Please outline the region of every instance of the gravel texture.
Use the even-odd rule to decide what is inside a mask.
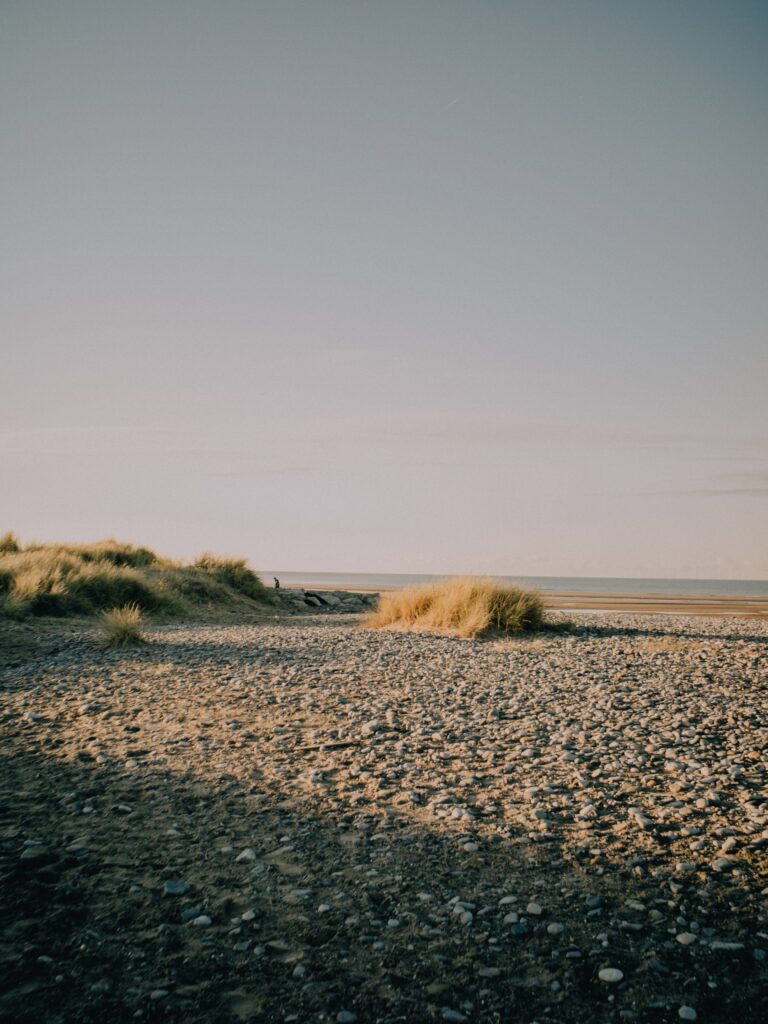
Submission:
[[[677,1022],[761,1024],[768,1018],[768,677],[766,621],[662,616],[576,616],[577,633],[507,641],[476,641],[360,629],[360,618],[323,610],[248,626],[173,626],[148,631],[152,644],[136,652],[105,652],[87,630],[62,638],[1,671],[0,949],[0,1020],[10,1022],[265,1021]]]

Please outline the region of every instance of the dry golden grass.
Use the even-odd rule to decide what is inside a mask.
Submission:
[[[0,537],[0,553],[13,553],[18,552],[19,548],[18,540],[12,532],[8,531]]]
[[[0,536],[0,616],[18,619],[30,616],[90,616],[105,610],[135,604],[148,614],[182,615],[201,608],[245,607],[254,602],[264,605],[272,603],[271,594],[243,560],[219,559],[212,555],[203,556],[194,565],[186,566],[158,556],[149,549],[108,540],[89,545],[33,544],[22,547],[13,535]]]
[[[365,622],[370,628],[391,628],[407,630],[445,632],[464,637],[473,637],[483,634],[510,634],[543,629],[565,629],[565,624],[549,623],[546,619],[542,600],[536,592],[501,585],[490,579],[467,577],[458,577],[441,583],[411,588],[382,595],[378,607]]]
[[[100,613],[101,623],[104,633],[104,639],[106,647],[124,647],[144,645],[148,642],[141,632],[142,617],[140,607],[135,603],[130,603]]]
[[[194,567],[205,571],[224,584],[252,599],[268,603],[272,600],[271,596],[261,580],[254,572],[247,567],[246,559],[223,558],[207,552],[197,557],[194,563]]]

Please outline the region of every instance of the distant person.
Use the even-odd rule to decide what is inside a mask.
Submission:
[[[278,578],[277,577],[273,577],[274,583],[274,589],[279,591],[280,587],[280,582]]]

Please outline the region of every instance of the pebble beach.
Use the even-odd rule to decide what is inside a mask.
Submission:
[[[755,1024],[768,1020],[768,626],[761,618],[575,613],[573,633],[485,641],[364,629],[358,599],[338,597],[306,608],[294,595],[283,610],[254,625],[175,625],[149,629],[146,648],[106,652],[90,628],[55,635],[32,655],[0,669],[0,838],[2,1022],[413,1022],[701,1022]]]

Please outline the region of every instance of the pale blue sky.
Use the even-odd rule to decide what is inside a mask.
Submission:
[[[768,4],[738,2],[448,2],[33,2],[0,4],[0,330],[0,526],[37,539],[88,540],[111,534],[184,557],[211,548],[285,570],[487,572],[531,574],[768,577],[768,193]]]

